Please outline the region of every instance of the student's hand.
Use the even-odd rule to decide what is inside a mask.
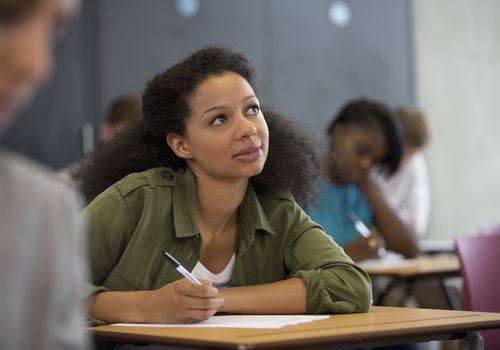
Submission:
[[[367,175],[358,182],[356,184],[359,190],[366,196],[371,191],[379,191],[378,187],[369,175]]]
[[[356,262],[367,259],[372,259],[379,258],[379,250],[382,246],[382,243],[378,235],[372,231],[372,232],[369,238],[367,238],[360,236],[353,240],[348,245],[344,247],[345,252],[350,256],[352,260]]]
[[[202,281],[202,286],[193,284],[188,280],[184,278],[166,285],[159,289],[152,291],[148,300],[145,304],[147,309],[148,323],[193,323],[202,321],[207,319],[214,315],[223,305],[224,301],[216,288],[212,287],[209,281]]]

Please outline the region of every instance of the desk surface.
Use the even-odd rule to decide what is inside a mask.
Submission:
[[[316,346],[375,345],[398,342],[426,341],[436,339],[449,339],[466,336],[466,332],[500,327],[500,313],[491,313],[388,307],[373,307],[369,313],[340,315],[331,315],[328,319],[276,329],[198,328],[144,328],[104,326],[88,328],[97,339],[120,342],[173,345],[218,349],[284,349],[300,347],[309,348]]]
[[[459,276],[460,272],[460,264],[458,258],[454,255],[447,255],[441,256],[438,255],[434,256],[422,256],[414,259],[386,260],[382,259],[378,260],[368,260],[360,263],[359,265],[372,276],[390,276],[406,278],[409,277],[452,276],[454,275]]]

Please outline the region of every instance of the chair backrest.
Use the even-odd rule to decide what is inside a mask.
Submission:
[[[489,235],[481,235],[465,237],[461,237],[456,240],[456,249],[461,265],[461,274],[464,284],[462,300],[462,306],[464,310],[492,312],[500,312],[500,277],[498,272],[500,265],[500,234],[493,234]],[[492,331],[486,331],[481,333],[485,341],[485,345],[484,349],[497,349],[500,342],[500,330],[494,330]]]
[[[500,234],[500,223],[496,223],[494,224],[486,224],[482,226],[479,230],[479,234],[485,235],[496,234]]]

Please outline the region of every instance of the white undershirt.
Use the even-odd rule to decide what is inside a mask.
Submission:
[[[396,173],[387,179],[376,173],[375,168],[371,174],[372,178],[377,184],[389,203],[397,212],[403,221],[412,226],[421,238],[426,234],[430,208],[430,193],[429,182],[426,163],[424,156],[421,152],[416,152],[409,161],[401,166]]]
[[[199,261],[195,266],[191,273],[195,277],[199,280],[207,280],[211,282],[214,287],[225,287],[228,285],[235,263],[235,254],[233,253],[232,257],[224,269],[224,270],[219,273],[215,274],[210,271]]]

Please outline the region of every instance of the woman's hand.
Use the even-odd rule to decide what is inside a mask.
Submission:
[[[202,285],[196,285],[184,278],[166,285],[160,289],[149,291],[147,299],[144,304],[147,323],[193,323],[205,320],[214,315],[217,311],[223,307],[224,299],[219,295],[219,291],[215,288],[207,281],[202,281]]]

